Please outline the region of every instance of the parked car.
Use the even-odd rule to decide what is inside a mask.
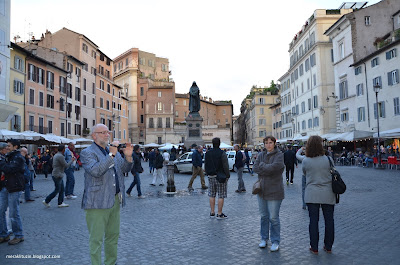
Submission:
[[[192,156],[193,152],[186,152],[180,156],[174,161],[173,161],[175,169],[175,173],[184,172],[192,172]],[[204,168],[204,158],[203,159],[203,170]],[[204,157],[204,153],[203,156]]]
[[[234,165],[235,161],[236,151],[228,151],[226,152],[228,160],[229,168],[231,171],[235,171],[235,167]],[[252,168],[254,163],[253,162],[251,158],[250,160],[250,168]],[[250,158],[252,157],[252,154],[250,150],[248,153]],[[242,151],[241,151],[245,159],[245,155],[243,149]],[[247,170],[247,166],[245,164],[244,166],[244,170]]]

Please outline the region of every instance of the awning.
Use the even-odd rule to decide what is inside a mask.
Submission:
[[[394,129],[388,130],[380,132],[380,137],[383,138],[400,138],[400,128],[396,128]],[[374,138],[378,138],[378,133],[374,133],[373,136]]]
[[[161,146],[155,143],[150,143],[142,146],[146,148],[151,147],[157,147]]]
[[[75,145],[78,144],[88,143],[87,144],[94,142],[93,141],[92,139],[82,138],[75,138],[77,139],[72,139],[72,141]]]
[[[0,103],[0,122],[7,122],[11,119],[18,109],[19,108],[8,104],[6,104]]]
[[[372,138],[373,134],[372,132],[364,131],[360,131],[354,130],[356,131],[341,133],[326,140],[333,141],[352,141],[370,138]]]
[[[220,147],[220,149],[231,149],[234,147],[223,142],[221,142]]]
[[[2,129],[1,131],[0,129],[0,139],[3,140],[15,139],[22,140],[32,140],[32,138],[31,137],[27,137],[22,134],[18,132]]]

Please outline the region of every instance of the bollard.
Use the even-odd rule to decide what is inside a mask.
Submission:
[[[173,162],[171,160],[167,165],[167,192],[176,192],[176,188],[174,182],[174,167],[175,167]]]

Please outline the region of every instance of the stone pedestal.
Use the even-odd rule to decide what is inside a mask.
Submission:
[[[184,145],[189,151],[193,144],[199,145],[203,145],[204,147],[204,141],[202,138],[202,126],[203,118],[197,113],[190,113],[186,118],[186,137]]]

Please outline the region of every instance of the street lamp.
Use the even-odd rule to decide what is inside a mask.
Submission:
[[[381,89],[381,85],[378,83],[373,86],[373,89],[376,95],[376,111],[377,121],[378,139],[377,149],[378,155],[378,164],[376,168],[379,169],[384,169],[384,168],[381,163],[381,159],[380,142],[380,135],[379,118],[379,111],[378,98],[378,94]]]

